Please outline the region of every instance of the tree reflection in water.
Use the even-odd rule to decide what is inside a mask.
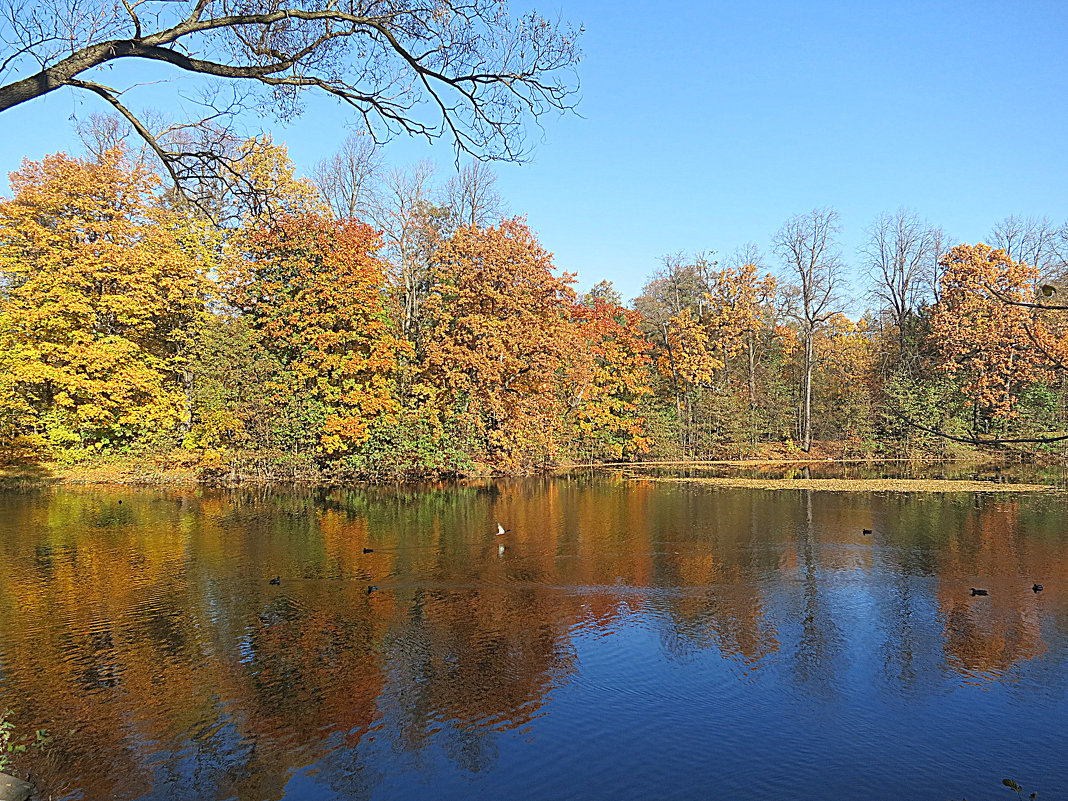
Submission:
[[[1064,681],[1068,614],[1068,538],[1059,523],[1064,503],[1056,498],[756,492],[573,477],[454,486],[330,491],[62,489],[0,495],[0,704],[17,710],[16,725],[53,731],[56,746],[25,764],[45,790],[94,798],[182,797],[260,799],[312,796],[311,786],[347,798],[398,795],[394,774],[480,776],[511,760],[532,737],[566,737],[592,724],[556,701],[589,689],[682,717],[689,687],[666,687],[691,662],[736,678],[750,704],[772,696],[807,705],[834,703],[839,694],[931,699],[972,684],[1027,683],[1027,662],[1045,685]],[[559,746],[561,759],[581,759],[582,742]],[[497,520],[512,530],[501,553],[494,535]],[[660,654],[643,649],[642,631],[651,634]],[[969,586],[990,587],[988,598],[969,596]],[[1031,593],[1031,581],[1044,579],[1045,593]]]

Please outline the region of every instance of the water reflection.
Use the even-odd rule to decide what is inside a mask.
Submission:
[[[65,489],[0,495],[0,705],[16,709],[18,726],[50,729],[56,745],[25,763],[45,791],[87,798],[400,798],[423,794],[462,798],[475,787],[491,796],[558,797],[569,792],[596,796],[619,780],[618,792],[670,791],[670,769],[692,770],[678,751],[735,753],[737,760],[703,767],[720,786],[805,797],[803,774],[837,764],[846,792],[857,787],[845,734],[805,728],[833,709],[836,723],[877,733],[940,703],[937,714],[963,726],[976,707],[968,688],[1014,687],[1012,715],[1064,703],[1068,625],[1068,537],[1060,523],[1065,504],[1056,497],[756,492],[582,477],[388,490],[302,492]],[[946,795],[966,793],[969,776],[900,750],[900,789],[908,770],[948,783]],[[544,761],[603,766],[596,786],[549,778]],[[657,737],[632,754],[615,739],[624,716]],[[776,758],[783,784],[753,759],[773,737],[797,747]],[[1056,782],[1068,778],[1037,746],[1028,752]],[[901,793],[864,773],[870,798]],[[820,736],[830,738],[816,757],[804,748]],[[707,727],[710,701],[723,728]],[[826,791],[813,772],[812,798]],[[972,586],[990,589],[988,597],[969,595]],[[495,537],[498,520],[513,532]],[[1063,734],[1044,745],[1063,749]]]

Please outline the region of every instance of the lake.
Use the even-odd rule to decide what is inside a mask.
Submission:
[[[17,763],[51,796],[92,799],[887,799],[1011,799],[1001,779],[1012,778],[1044,800],[1068,797],[1068,500],[1061,494],[844,493],[731,489],[607,474],[394,489],[149,489],[89,487],[0,492],[0,711],[10,707],[20,734],[47,727],[51,738],[42,752],[31,748]]]

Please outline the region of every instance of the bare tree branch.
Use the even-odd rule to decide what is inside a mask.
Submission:
[[[127,120],[132,127],[154,153],[167,171],[183,201],[188,200],[182,187],[179,176],[174,169],[170,154],[160,145],[157,139],[145,125],[119,101],[118,94],[115,90],[97,83],[72,79],[71,85],[80,88],[93,92],[101,97],[115,108],[121,116]]]
[[[988,284],[984,284],[984,289],[994,298],[1005,304],[1038,310],[1068,310],[1068,305],[1046,303],[1015,300],[994,288]],[[1056,293],[1057,289],[1051,285],[1043,285],[1048,287],[1052,290],[1050,294]]]
[[[376,143],[398,134],[451,139],[458,153],[468,153],[478,159],[522,160],[528,154],[523,128],[549,112],[574,110],[578,88],[573,72],[580,58],[577,30],[531,13],[519,18],[509,17],[498,0],[292,0],[122,0],[118,4],[107,0],[0,0],[0,39],[15,51],[3,62],[23,75],[0,86],[0,113],[65,87],[89,92],[105,100],[144,138],[150,129],[120,97],[126,91],[105,85],[87,73],[125,59],[161,62],[191,77],[202,76],[254,86],[259,92],[248,97],[244,110],[275,113],[283,120],[300,113],[304,92],[320,92],[341,100],[359,116]],[[165,162],[181,159],[159,135],[145,143]],[[181,169],[169,173],[181,180]]]
[[[909,426],[948,440],[979,446],[995,447],[1018,444],[1049,444],[1068,440],[1068,434],[1049,437],[1028,437],[1014,438],[990,437],[985,438],[977,432],[972,432],[970,436],[963,436],[953,435],[943,431],[923,425],[911,419],[891,404],[887,404],[889,411]]]

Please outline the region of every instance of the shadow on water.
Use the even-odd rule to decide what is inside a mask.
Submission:
[[[1057,722],[1068,710],[1068,540],[1061,497],[773,492],[627,481],[614,476],[575,475],[549,479],[380,489],[171,491],[92,488],[0,493],[0,709],[11,707],[22,729],[48,728],[55,738],[45,756],[26,755],[22,766],[49,794],[85,798],[293,798],[640,797],[707,798],[712,787],[724,796],[905,798],[920,784],[934,797],[982,796],[994,774],[1024,776],[1030,786],[1068,787],[1061,755],[1068,741]],[[1002,736],[961,738],[977,725]]]

